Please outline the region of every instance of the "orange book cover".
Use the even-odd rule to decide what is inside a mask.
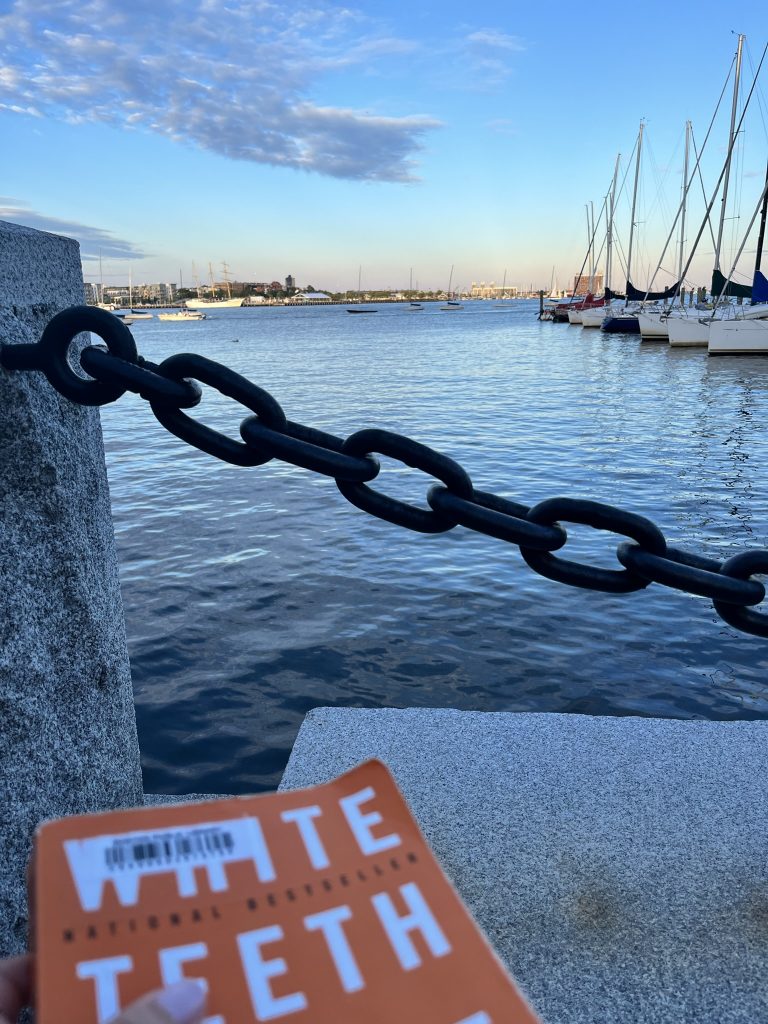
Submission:
[[[305,790],[71,817],[42,824],[35,839],[38,1024],[102,1024],[147,991],[188,978],[202,979],[210,992],[207,1024],[249,1024],[264,1021],[318,1024],[536,1024],[536,1018],[477,927],[432,854],[391,775],[382,763],[372,760],[329,783]]]

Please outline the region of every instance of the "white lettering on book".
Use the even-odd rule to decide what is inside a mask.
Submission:
[[[207,992],[210,986],[205,978],[185,975],[183,965],[191,961],[206,959],[208,955],[208,948],[206,943],[198,942],[190,944],[162,949],[158,952],[160,970],[163,984],[167,986],[186,980],[190,977],[198,982]],[[221,1015],[206,1017],[201,1024],[225,1024],[224,1019]]]
[[[304,918],[304,926],[309,931],[321,931],[326,942],[344,991],[348,993],[359,991],[366,986],[343,928],[342,923],[352,918],[352,910],[347,906],[339,906]]]
[[[94,982],[96,1010],[98,1024],[103,1024],[121,1011],[117,981],[117,975],[133,971],[133,959],[129,956],[124,955],[114,957],[82,962],[76,965],[76,975],[82,980],[90,980]]]
[[[323,815],[319,806],[313,805],[311,806],[293,808],[282,812],[281,819],[285,822],[292,822],[296,824],[310,861],[312,867],[318,870],[330,867],[330,862],[315,825],[313,819]]]
[[[409,910],[407,916],[399,916],[391,896],[383,892],[373,896],[372,901],[388,939],[403,969],[407,971],[421,966],[422,960],[410,936],[414,932],[420,933],[434,957],[441,957],[451,952],[451,947],[420,891],[416,883],[407,883],[399,888],[400,893]]]
[[[234,936],[255,1017],[258,1022],[277,1020],[307,1009],[310,1003],[302,991],[284,992],[290,986],[287,980],[282,983],[283,994],[275,994],[272,980],[289,974],[289,965],[284,957],[270,954],[263,948],[286,940],[286,949],[291,945],[280,925],[274,924]],[[384,892],[373,895],[371,901],[375,914],[403,970],[409,971],[422,966],[422,960],[412,938],[417,933],[432,955],[437,958],[450,954],[451,947],[416,883],[407,883],[399,887],[399,895],[409,911],[404,917],[399,914],[391,896]],[[340,905],[303,917],[303,928],[309,932],[320,932],[332,959],[342,990],[350,994],[364,990],[366,983],[344,929],[344,924],[354,919],[350,906]],[[102,1024],[120,1011],[116,975],[134,970],[131,956],[122,956],[77,964],[77,977],[94,980],[98,1021]],[[183,971],[186,963],[206,960],[209,954],[207,943],[199,942],[158,950],[161,981],[167,986],[190,976]],[[490,1017],[482,1011],[455,1024],[492,1024]],[[208,1017],[202,1024],[226,1024],[221,1015]]]
[[[278,997],[274,995],[270,982],[271,978],[285,975],[288,971],[287,962],[281,957],[266,960],[262,956],[262,946],[272,944],[284,938],[283,929],[277,924],[238,935],[237,941],[254,1012],[257,1021],[269,1021],[295,1013],[307,1008],[308,1004],[306,997],[301,991]]]
[[[114,884],[120,905],[131,906],[138,904],[140,877],[171,872],[176,875],[178,891],[181,897],[195,897],[198,891],[194,873],[196,867],[205,868],[211,891],[220,892],[229,888],[223,864],[243,860],[252,861],[260,882],[274,881],[276,874],[260,822],[255,817],[243,817],[204,825],[158,831],[146,830],[65,841],[64,846],[69,866],[82,907],[88,912],[101,909],[105,883],[109,880]]]
[[[135,906],[139,900],[140,880],[143,876],[171,873],[176,876],[178,893],[183,899],[198,895],[195,868],[202,868],[207,872],[209,886],[214,893],[229,889],[224,865],[237,861],[253,862],[259,882],[272,882],[277,876],[260,820],[252,815],[239,818],[160,830],[133,831],[65,841],[64,847],[72,877],[83,909],[89,911],[101,910],[105,886],[108,881],[114,885],[121,906]],[[362,809],[377,797],[371,786],[338,800],[340,808],[361,852],[368,857],[401,845],[401,837],[395,832],[376,836],[373,830],[385,822],[380,811]],[[286,809],[281,816],[283,822],[296,827],[312,867],[318,870],[330,867],[330,860],[314,821],[323,814],[317,805]]]
[[[362,790],[340,799],[339,803],[361,851],[365,855],[373,855],[400,845],[401,841],[400,836],[394,833],[378,838],[374,837],[371,831],[372,826],[383,823],[382,815],[377,811],[372,811],[366,814],[361,811],[360,805],[369,802],[374,799],[376,795],[374,789],[369,786]]]

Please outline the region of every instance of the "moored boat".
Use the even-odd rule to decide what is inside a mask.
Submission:
[[[693,316],[674,315],[667,318],[668,339],[671,347],[688,347],[707,346],[709,338],[710,324],[710,319]]]
[[[664,341],[668,340],[667,318],[664,312],[647,310],[642,310],[638,312],[638,322],[640,334],[643,340],[655,340]]]
[[[768,354],[768,320],[735,318],[726,320],[715,320],[710,326],[708,342],[708,355],[745,355]]]
[[[185,303],[186,308],[191,310],[206,309],[237,308],[242,307],[245,300],[244,298],[231,298],[225,299],[188,299]]]
[[[198,321],[206,319],[206,314],[199,311],[183,310],[178,312],[168,313],[158,313],[158,319],[162,321]]]

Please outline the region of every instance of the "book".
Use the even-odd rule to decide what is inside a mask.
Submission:
[[[37,950],[37,1019],[40,1024],[102,1024],[147,991],[188,978],[202,979],[210,995],[206,1024],[248,1024],[264,1021],[313,1024],[535,1024],[538,1020],[485,939],[437,862],[387,767],[371,760],[331,782],[303,790],[75,816],[41,824],[35,837],[35,918]]]

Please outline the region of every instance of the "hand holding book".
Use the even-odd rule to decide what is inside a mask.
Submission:
[[[386,767],[370,761],[334,781],[308,790],[84,816],[44,824],[36,836],[37,1024],[194,1024],[195,1018],[172,1017],[173,999],[192,998],[186,1009],[194,1011],[202,993],[209,998],[202,1024],[257,1024],[262,1021],[309,1024],[482,1024],[536,1024],[536,1019],[441,870]],[[141,994],[166,987],[149,999]],[[139,1009],[124,1009],[144,997]]]

